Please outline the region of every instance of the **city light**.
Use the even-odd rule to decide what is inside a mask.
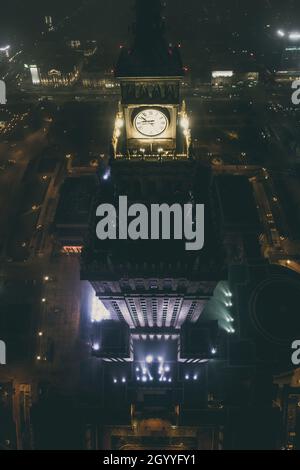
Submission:
[[[101,300],[94,296],[93,298],[92,305],[91,318],[92,322],[101,322],[101,321],[106,319],[110,319],[110,315],[108,311],[103,304]]]
[[[31,75],[32,81],[33,84],[36,85],[40,84],[40,77],[38,69],[36,65],[31,65],[30,68]]]
[[[190,377],[187,373],[185,376],[185,380],[187,380],[187,382],[190,378]]]
[[[105,181],[106,181],[110,178],[111,174],[111,170],[109,169],[107,169],[103,175],[102,179]]]
[[[217,353],[217,349],[216,348],[212,348],[211,353],[213,354],[211,355],[216,355]]]
[[[152,364],[154,359],[152,355],[148,355],[146,358],[146,363],[148,364]]]
[[[213,71],[212,73],[212,77],[215,78],[229,78],[233,77],[233,71],[229,71],[229,70],[227,71]]]
[[[294,41],[295,39],[296,41],[300,40],[300,33],[296,32],[291,33],[289,35],[289,39]]]
[[[126,383],[126,378],[124,376],[122,379],[122,383]]]
[[[116,380],[115,378],[113,381],[114,384],[117,384],[118,382],[117,378]]]
[[[278,36],[281,37],[285,37],[285,32],[282,30],[278,30],[277,33]]]
[[[95,343],[94,345],[93,343],[93,350],[95,351],[99,351],[100,350],[100,346],[99,343]]]

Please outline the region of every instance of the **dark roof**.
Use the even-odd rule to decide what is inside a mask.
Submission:
[[[258,231],[260,226],[258,214],[251,184],[246,176],[236,176],[227,175],[216,177],[215,182],[218,198],[218,202],[224,223],[226,227],[235,228],[240,231]]]
[[[116,75],[118,78],[127,77],[182,77],[184,74],[180,54],[178,48],[172,47],[160,47],[157,43],[157,47],[154,46],[145,50],[143,47],[137,47],[133,49],[122,49],[116,69]]]
[[[73,177],[67,178],[62,187],[60,197],[55,219],[55,223],[56,227],[64,227],[72,225],[74,226],[83,225],[88,225],[89,217],[96,186],[95,177],[93,176],[85,176],[83,177]]]
[[[165,38],[165,32],[164,23],[161,16],[161,12],[162,8],[160,0],[136,0],[136,22],[133,29],[134,33],[134,38],[131,48],[124,48],[122,49],[116,69],[116,76],[121,78],[124,77],[159,77],[163,76],[180,77],[184,75],[181,59],[178,48],[169,46]]]

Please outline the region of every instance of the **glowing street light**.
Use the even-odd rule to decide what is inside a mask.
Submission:
[[[277,35],[280,37],[285,37],[285,32],[283,30],[279,29],[277,32]]]
[[[213,354],[211,355],[216,355],[217,353],[217,349],[216,348],[212,348],[211,353]]]

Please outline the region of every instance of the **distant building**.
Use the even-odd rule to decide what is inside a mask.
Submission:
[[[114,75],[114,70],[104,70],[102,63],[102,58],[101,54],[97,53],[87,61],[83,67],[81,74],[81,81],[84,88],[104,90],[108,92],[114,90],[118,92],[120,86]]]
[[[31,81],[34,86],[49,87],[56,88],[73,86],[78,81],[83,63],[83,57],[63,47],[58,47],[51,44],[45,44],[41,49],[35,53],[26,67],[30,69]]]
[[[212,78],[211,82],[212,86],[217,88],[236,85],[253,86],[257,85],[259,78],[259,73],[255,71],[243,72],[238,72],[231,70],[217,70],[212,72]]]
[[[67,253],[80,253],[86,236],[88,231],[90,215],[93,199],[95,195],[96,185],[95,176],[83,176],[81,177],[70,177],[66,179],[61,189],[60,197],[56,213],[54,224],[56,237],[61,247],[62,252]]]
[[[52,16],[45,16],[45,22],[47,29],[48,32],[50,32],[54,30],[53,20]]]

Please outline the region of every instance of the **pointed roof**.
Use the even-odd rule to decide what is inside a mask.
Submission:
[[[184,75],[180,54],[178,48],[169,46],[165,37],[165,28],[164,21],[162,17],[162,6],[160,0],[136,0],[135,8],[136,12],[136,21],[133,28],[133,40],[130,48],[123,48],[120,54],[116,69],[116,76],[121,78],[124,77],[180,77]]]

